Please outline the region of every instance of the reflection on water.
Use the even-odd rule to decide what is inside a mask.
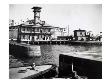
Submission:
[[[39,48],[41,49],[37,49],[35,50],[40,50],[41,53],[41,57],[34,57],[31,59],[25,60],[30,63],[34,62],[38,65],[45,64],[54,64],[58,65],[59,64],[59,60],[58,62],[59,58],[59,54],[63,53],[76,52],[87,52],[92,53],[87,55],[93,55],[93,57],[102,57],[102,47],[100,46],[81,46],[75,45],[77,46],[73,45],[39,45]],[[36,48],[34,47],[38,48],[38,45],[34,45],[33,47]],[[94,52],[94,56],[93,54]]]

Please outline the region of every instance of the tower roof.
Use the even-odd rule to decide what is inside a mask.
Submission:
[[[36,9],[39,10],[43,8],[37,6],[32,8],[32,9]]]

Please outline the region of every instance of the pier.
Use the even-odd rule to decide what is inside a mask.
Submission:
[[[76,41],[62,40],[50,40],[44,41],[46,40],[42,40],[40,41],[33,41],[27,42],[29,41],[22,41],[25,43],[34,45],[45,44],[66,44],[79,45],[100,45],[101,47],[102,43],[101,41]]]
[[[32,71],[31,66],[24,67],[14,68],[9,69],[9,73],[10,77],[8,78],[13,79],[45,79],[55,77],[56,74],[55,67],[54,65],[44,65],[40,66],[36,66],[34,71],[33,69]]]
[[[102,42],[96,41],[73,41],[61,40],[63,41],[59,40],[53,40],[51,41],[37,41],[31,42],[33,41],[29,42],[23,42],[19,43],[10,41],[9,46],[9,52],[10,54],[14,54],[15,56],[25,58],[26,56],[26,58],[28,57],[32,57],[37,56],[37,57],[41,56],[41,51],[39,45],[46,45],[44,44],[49,45],[57,45],[55,44],[60,45],[80,45],[84,46],[82,45],[88,46],[86,45],[93,46],[91,45],[100,46],[102,45]],[[34,46],[34,45],[38,45],[39,46]],[[30,55],[31,53],[31,56]]]

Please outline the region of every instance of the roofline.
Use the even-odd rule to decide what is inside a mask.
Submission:
[[[76,31],[87,31],[85,30],[73,30]]]
[[[27,27],[38,28],[55,28],[52,26],[42,26],[30,25],[23,25],[23,27]]]

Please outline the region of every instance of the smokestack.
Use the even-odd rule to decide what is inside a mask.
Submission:
[[[33,8],[34,16],[34,24],[36,25],[40,19],[40,13],[42,8],[40,7],[33,7],[32,10]]]

